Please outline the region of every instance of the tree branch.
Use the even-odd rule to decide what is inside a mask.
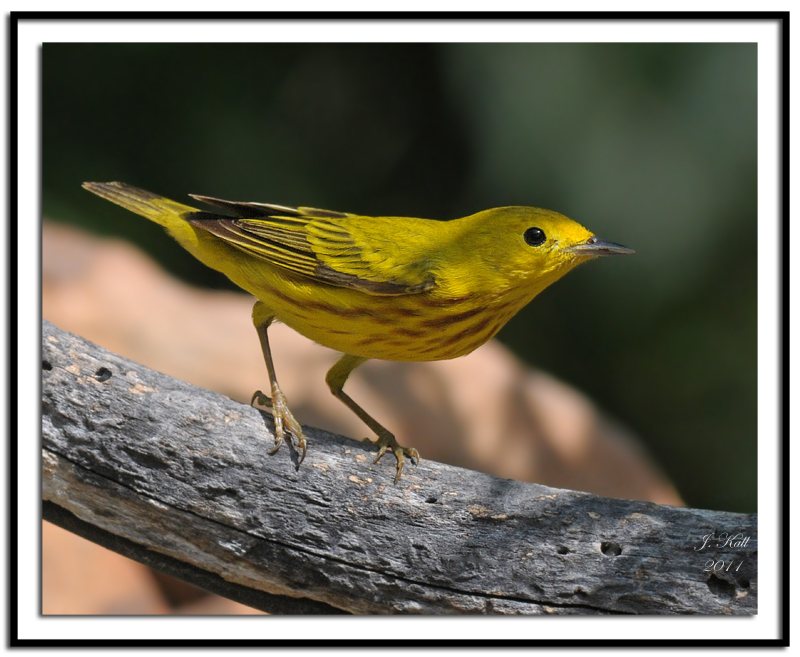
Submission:
[[[374,447],[308,427],[309,455],[298,470],[296,452],[285,446],[270,457],[274,442],[271,416],[225,397],[153,371],[43,322],[42,361],[43,493],[45,518],[118,552],[224,596],[273,613],[437,613],[560,614],[754,614],[757,610],[757,516],[610,499],[508,480],[429,461],[407,468],[396,486],[390,463],[372,464]],[[725,535],[740,535],[741,543],[725,542]]]

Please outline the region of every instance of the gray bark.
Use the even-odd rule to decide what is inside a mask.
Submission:
[[[146,368],[43,322],[42,357],[42,475],[45,518],[138,560],[233,599],[273,613],[351,613],[636,614],[754,614],[757,610],[757,516],[612,499],[509,480],[425,460],[416,466],[409,464],[396,484],[392,455],[373,465],[374,447],[308,427],[309,453],[299,469],[297,452],[284,446],[272,456],[273,426],[270,415]],[[743,544],[725,545],[725,534],[750,538]],[[716,537],[701,550],[707,535]]]

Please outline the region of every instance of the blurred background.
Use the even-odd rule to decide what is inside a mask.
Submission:
[[[349,212],[448,219],[503,205],[531,205],[563,212],[604,238],[636,249],[636,256],[588,263],[545,291],[502,330],[498,337],[522,360],[579,389],[641,441],[689,506],[744,512],[756,512],[756,434],[757,46],[748,44],[47,44],[43,48],[43,214],[48,219],[134,243],[191,286],[233,290],[228,280],[195,261],[155,225],[81,190],[81,182],[121,180],[182,201],[189,192],[229,199],[312,206]]]

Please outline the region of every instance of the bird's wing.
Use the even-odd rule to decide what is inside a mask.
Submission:
[[[289,271],[329,285],[352,288],[378,295],[397,295],[418,293],[431,288],[435,283],[432,275],[422,262],[402,258],[396,247],[403,242],[394,234],[382,235],[380,230],[368,230],[369,223],[386,222],[384,218],[368,218],[350,214],[303,207],[294,208],[260,203],[231,202],[209,197],[191,195],[196,199],[232,212],[236,217],[200,212],[187,217],[191,224],[209,232],[247,253]],[[403,223],[396,223],[400,231]]]

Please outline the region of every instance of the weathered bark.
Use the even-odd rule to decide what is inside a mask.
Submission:
[[[45,518],[137,560],[231,598],[274,613],[404,613],[599,614],[754,614],[757,609],[757,516],[655,505],[650,503],[611,499],[508,480],[424,460],[417,467],[409,464],[395,486],[393,462],[372,463],[374,447],[308,427],[309,452],[299,469],[296,452],[285,446],[272,456],[267,453],[274,443],[272,418],[250,407],[131,362],[44,322],[42,348],[43,494]],[[745,544],[723,546],[724,534],[750,537]],[[705,535],[723,539],[711,541],[702,550]]]

